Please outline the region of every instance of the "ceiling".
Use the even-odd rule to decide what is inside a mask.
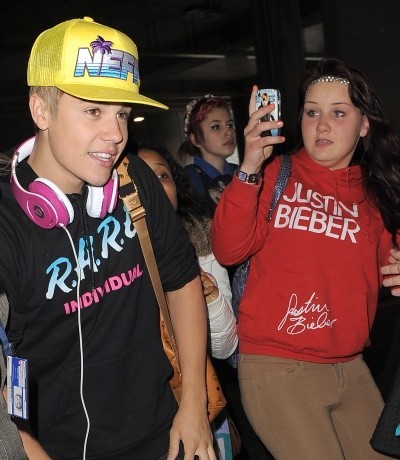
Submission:
[[[241,92],[247,96],[250,88],[257,75],[257,64],[254,46],[254,27],[251,15],[250,3],[258,0],[117,0],[113,3],[108,0],[17,0],[3,3],[0,18],[0,57],[3,63],[0,78],[0,104],[3,108],[0,113],[4,136],[13,136],[9,131],[30,121],[27,104],[26,67],[30,50],[36,37],[44,30],[68,19],[89,16],[98,22],[117,28],[131,37],[138,46],[142,93],[166,104],[173,110],[181,110],[191,98],[208,93],[212,93],[227,97]],[[322,46],[322,30],[314,14],[320,0],[298,0],[304,20],[304,35],[309,52],[315,54]],[[143,111],[152,112],[154,108],[143,106]]]
[[[118,0],[13,0],[1,2],[0,27],[0,58],[2,63],[0,77],[0,152],[32,133],[32,124],[27,105],[26,67],[33,42],[42,31],[68,19],[90,16],[96,21],[120,29],[132,38],[138,46],[142,93],[168,105],[171,109],[162,120],[158,109],[143,106],[139,109],[150,114],[147,135],[154,135],[156,123],[158,137],[164,128],[162,140],[171,138],[171,131],[180,132],[176,136],[182,136],[181,121],[183,109],[188,101],[203,94],[211,93],[231,99],[235,105],[234,116],[238,129],[245,123],[247,102],[252,83],[271,78],[274,59],[280,66],[277,79],[285,93],[285,124],[287,133],[293,132],[297,116],[295,87],[303,72],[300,65],[312,63],[326,53],[339,57],[368,75],[381,94],[393,122],[400,128],[398,69],[398,54],[400,47],[400,2],[396,0],[382,0],[382,8],[376,9],[376,0]]]
[[[116,27],[130,36],[138,46],[140,67],[143,92],[151,93],[154,97],[174,103],[175,98],[186,97],[185,92],[203,91],[205,85],[201,82],[214,81],[225,82],[234,81],[254,75],[256,70],[252,46],[252,40],[248,4],[247,0],[216,0],[212,1],[196,0],[148,0],[144,1],[128,0],[117,0],[114,7],[110,0],[49,1],[48,0],[3,2],[0,23],[0,51],[3,63],[7,62],[7,72],[2,71],[1,82],[7,86],[4,96],[11,99],[17,96],[21,87],[26,86],[25,79],[26,65],[30,49],[37,35],[42,31],[65,20],[77,17],[90,16],[97,22]]]
[[[1,81],[5,97],[13,106],[13,100],[19,100],[21,89],[26,88],[25,75],[29,51],[37,35],[42,31],[60,22],[77,17],[90,16],[97,22],[116,27],[126,33],[137,43],[143,92],[174,106],[194,95],[214,91],[221,95],[231,93],[241,82],[249,80],[257,74],[257,69],[253,41],[253,29],[248,0],[117,0],[114,5],[108,0],[70,0],[62,2],[54,0],[22,0],[3,3],[0,21],[0,52],[8,70],[2,72]],[[317,46],[321,36],[319,29],[310,27],[308,31],[311,46]]]

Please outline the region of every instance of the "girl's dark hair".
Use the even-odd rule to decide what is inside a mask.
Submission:
[[[385,226],[392,235],[392,241],[396,246],[396,238],[400,223],[400,138],[392,127],[387,117],[384,113],[381,101],[373,86],[361,72],[345,65],[341,60],[334,58],[324,58],[312,69],[299,87],[298,148],[304,146],[301,134],[301,122],[304,106],[305,96],[310,83],[319,78],[329,76],[343,78],[349,81],[348,89],[351,102],[366,116],[369,122],[369,129],[367,135],[361,138],[353,155],[352,164],[359,164],[362,168],[364,179],[364,186],[368,196],[380,211]]]
[[[204,141],[204,134],[200,125],[210,111],[216,108],[223,108],[230,112],[230,109],[226,101],[222,98],[217,96],[208,95],[192,101],[187,105],[184,123],[184,129],[186,136],[186,140],[181,144],[177,155],[179,160],[185,160],[186,155],[193,156],[201,156],[201,152],[199,148],[190,141],[190,134],[193,134],[197,141]]]
[[[144,141],[136,142],[136,154],[141,150],[151,150],[160,154],[167,162],[171,170],[172,176],[176,186],[177,192],[177,199],[178,205],[177,212],[180,217],[184,220],[194,224],[194,219],[197,220],[208,219],[212,218],[212,213],[207,202],[204,197],[199,194],[194,188],[184,170],[165,147],[159,145],[151,142]]]

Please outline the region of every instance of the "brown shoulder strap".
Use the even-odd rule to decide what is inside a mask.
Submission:
[[[133,224],[137,232],[149,274],[162,315],[175,351],[176,351],[175,339],[174,338],[173,329],[168,306],[162,286],[146,222],[145,218],[146,212],[140,201],[136,185],[133,180],[129,175],[128,170],[129,159],[125,156],[117,168],[120,184],[120,197],[130,215]],[[121,196],[121,188],[130,184],[133,186],[133,191]]]

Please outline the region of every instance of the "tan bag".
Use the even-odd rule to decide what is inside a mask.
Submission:
[[[175,397],[179,405],[181,396],[181,386],[182,384],[178,353],[176,345],[167,301],[161,283],[145,218],[145,210],[141,204],[138,194],[136,185],[130,177],[127,169],[129,160],[125,157],[120,164],[117,170],[119,175],[120,183],[120,187],[131,184],[134,190],[122,197],[120,189],[120,197],[129,213],[133,224],[137,232],[155,293],[160,307],[160,315],[161,319],[160,323],[161,336],[164,350],[173,367],[174,372],[170,382]],[[226,400],[221,388],[219,380],[215,370],[209,357],[207,355],[206,372],[206,381],[208,404],[208,412],[209,420],[212,421],[217,417],[226,405]]]

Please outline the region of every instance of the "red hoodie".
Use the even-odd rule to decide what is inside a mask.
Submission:
[[[363,192],[361,167],[353,166],[333,171],[314,162],[303,148],[292,157],[292,170],[287,186],[269,223],[266,219],[281,159],[276,158],[266,167],[262,185],[256,186],[242,183],[235,176],[225,190],[217,207],[213,222],[212,240],[214,253],[221,264],[234,265],[252,255],[247,283],[240,307],[238,329],[241,353],[270,355],[322,363],[348,361],[361,352],[369,341],[370,330],[376,313],[378,292],[381,283],[380,266],[387,263],[392,237],[385,229],[379,211],[368,200]]]

